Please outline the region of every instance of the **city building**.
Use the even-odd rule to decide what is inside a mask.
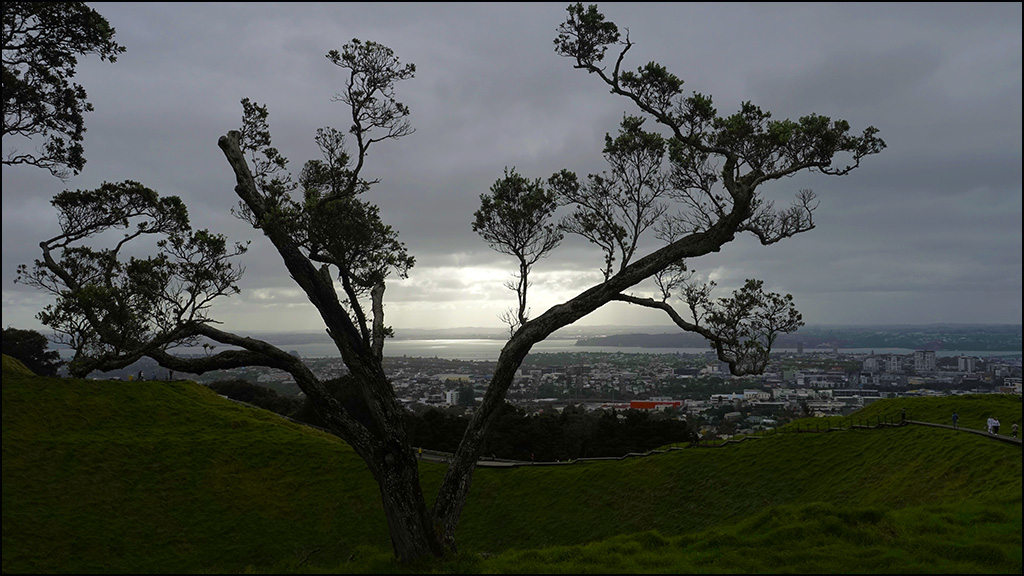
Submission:
[[[916,373],[928,372],[932,372],[936,370],[936,358],[935,351],[931,350],[920,350],[914,352],[914,369]]]
[[[973,357],[962,356],[958,358],[958,371],[962,373],[972,374],[976,372],[977,368],[977,358]]]

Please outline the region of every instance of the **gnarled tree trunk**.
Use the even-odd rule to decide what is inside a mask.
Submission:
[[[433,516],[427,509],[421,487],[417,459],[408,442],[384,440],[376,443],[369,458],[364,457],[380,489],[382,501],[394,552],[400,560],[409,561],[428,556],[439,557],[446,551],[434,526]]]

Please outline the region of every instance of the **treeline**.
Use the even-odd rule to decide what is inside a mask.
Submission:
[[[271,389],[254,384],[246,380],[236,379],[213,382],[207,385],[212,391],[237,401],[243,402],[290,417],[297,413],[303,407],[303,400],[296,397],[283,396]]]
[[[568,460],[587,457],[613,457],[635,452],[643,452],[672,443],[685,443],[694,440],[695,436],[686,423],[661,413],[638,410],[585,412],[581,407],[568,405],[560,412],[554,410],[531,414],[516,406],[505,404],[485,447],[485,455],[505,459],[545,461]],[[455,451],[471,416],[435,408],[431,408],[420,414],[410,413],[410,432],[412,445],[444,451]]]
[[[677,420],[670,414],[637,410],[587,412],[577,406],[568,406],[560,412],[553,410],[532,414],[510,404],[505,404],[487,441],[484,454],[498,458],[521,460],[548,461],[568,460],[587,457],[615,457],[636,452],[644,452],[668,444],[692,442],[697,437],[685,421]],[[408,412],[407,428],[412,446],[454,453],[468,424],[470,416],[457,409],[430,408],[419,412]],[[323,422],[311,405],[300,400],[281,396],[271,390],[241,380],[215,382],[208,387],[223,395],[261,407],[312,425],[323,426]],[[328,386],[354,417],[367,424],[366,411],[343,378],[328,382]]]

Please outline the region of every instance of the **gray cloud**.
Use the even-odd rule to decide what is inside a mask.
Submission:
[[[233,179],[215,140],[240,122],[242,96],[267,104],[275,143],[297,168],[316,153],[311,137],[319,126],[346,127],[344,106],[330,101],[344,79],[323,55],[355,37],[389,45],[402,60],[417,64],[417,77],[399,86],[399,98],[411,106],[415,135],[371,149],[367,175],[381,179],[371,196],[419,260],[409,279],[389,284],[389,319],[399,328],[494,324],[513,296],[501,287],[513,262],[487,248],[469,227],[480,197],[508,165],[531,177],[545,177],[564,167],[584,174],[605,169],[600,154],[605,132],[613,132],[630,104],[553,52],[552,39],[566,7],[559,3],[401,3],[225,4],[97,3],[129,51],[113,65],[84,58],[77,77],[97,109],[87,116],[86,169],[65,184],[27,166],[3,168],[3,316],[5,326],[37,327],[32,316],[46,299],[13,281],[16,265],[37,258],[38,242],[58,230],[48,199],[64,188],[94,188],[104,181],[134,179],[187,201],[195,225],[223,232],[233,240],[252,240],[242,294],[216,308],[228,329],[317,328],[317,316],[283,271],[279,258],[259,234],[231,216]],[[1019,4],[769,4],[611,3],[601,7],[636,43],[627,64],[631,68],[655,59],[686,80],[685,89],[712,95],[723,114],[750,100],[781,118],[816,113],[849,120],[855,129],[876,125],[890,147],[845,178],[803,175],[774,184],[766,193],[783,204],[800,188],[814,188],[822,199],[815,230],[767,248],[746,237],[691,265],[728,290],[755,276],[774,289],[793,293],[808,323],[1021,322],[1021,8]],[[577,239],[567,239],[562,248],[537,266],[533,313],[595,280],[602,256]],[[616,305],[591,318],[592,323],[665,323],[655,315]]]

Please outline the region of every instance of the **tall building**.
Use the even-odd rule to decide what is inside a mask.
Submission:
[[[901,360],[900,356],[894,354],[887,357],[885,368],[885,371],[891,373],[899,373],[902,371]]]
[[[445,391],[445,403],[450,406],[458,404],[459,397],[459,393],[458,389],[450,389]]]
[[[918,373],[935,371],[936,367],[936,360],[935,351],[930,350],[914,351],[914,370]]]
[[[864,371],[869,372],[876,372],[881,369],[879,360],[879,357],[875,356],[868,356],[863,362],[862,367]]]
[[[963,373],[972,374],[977,370],[977,358],[971,357],[962,356],[958,358],[958,371]]]

